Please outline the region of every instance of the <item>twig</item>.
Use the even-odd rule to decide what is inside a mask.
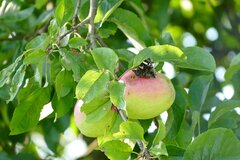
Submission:
[[[88,155],[96,149],[98,145],[97,140],[96,138],[94,141],[93,141],[89,144],[86,152],[83,156],[84,157],[88,156]]]
[[[75,30],[80,27],[82,27],[86,24],[89,23],[89,18],[88,17],[85,19],[80,23],[64,34],[60,36],[57,42],[59,44],[62,39],[69,34],[70,34]]]
[[[144,154],[144,156],[147,160],[151,160],[151,157],[149,152],[147,148],[145,148],[142,141],[141,140],[137,140],[137,143],[140,149]],[[124,120],[122,121],[127,121],[128,119],[125,115],[121,109],[118,109],[119,114],[120,114],[122,119]]]
[[[95,34],[97,40],[102,47],[107,47],[107,46],[98,34]]]
[[[90,23],[88,32],[89,34],[89,39],[91,43],[92,47],[92,48],[96,48],[97,47],[96,43],[95,30],[94,21],[97,11],[97,0],[90,0],[90,8],[88,17],[90,18]]]
[[[77,0],[77,2],[75,10],[73,15],[72,24],[73,28],[76,26],[78,18],[78,12],[80,8],[81,2],[81,0]]]

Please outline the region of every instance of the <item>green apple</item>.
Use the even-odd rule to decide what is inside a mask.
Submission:
[[[154,78],[150,78],[138,77],[132,70],[128,70],[130,71],[125,72],[120,79],[120,80],[125,82],[126,86],[125,90],[126,110],[129,118],[134,119],[148,119],[153,118],[159,115],[163,112],[169,109],[173,103],[175,98],[175,91],[173,86],[171,82],[165,75],[158,73],[156,73],[156,77]]]
[[[103,136],[106,132],[107,129],[112,127],[112,119],[115,113],[115,112],[110,110],[103,118],[98,121],[93,123],[89,122],[86,121],[86,114],[80,111],[81,105],[82,105],[81,101],[77,101],[77,102],[74,109],[74,119],[76,124],[78,128],[82,134],[88,137],[96,137]]]

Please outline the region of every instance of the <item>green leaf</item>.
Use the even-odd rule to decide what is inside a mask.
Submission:
[[[27,96],[31,95],[32,92],[38,89],[39,89],[40,86],[39,85],[35,80],[34,77],[31,77],[27,82],[27,86],[23,88],[20,90],[18,95],[17,96],[18,104],[19,104],[25,101],[26,97],[29,97]]]
[[[163,155],[168,156],[168,154],[165,144],[161,141],[159,142],[157,142],[159,143],[155,145],[150,148],[149,150],[151,154],[151,155],[158,156]]]
[[[213,124],[217,122],[220,117],[226,113],[229,112],[235,108],[240,107],[240,101],[238,100],[228,100],[226,101],[225,101],[219,104],[214,111],[214,112],[211,113],[210,118],[208,122],[208,127],[210,128]]]
[[[113,74],[114,72],[114,71],[117,65],[118,60],[118,56],[116,54],[112,49],[108,48],[97,48],[93,50],[92,53],[93,58],[97,66],[100,70],[108,70],[112,72]]]
[[[86,115],[86,122],[93,123],[97,122],[107,115],[110,111],[111,113],[111,109],[112,105],[111,101],[107,101],[107,102],[99,106],[98,107],[97,109],[90,113]]]
[[[96,18],[95,22],[96,21],[99,19],[101,19],[101,23],[100,26],[104,23],[113,12],[122,4],[123,0],[115,0],[111,2],[105,0],[104,2],[103,0],[101,4],[100,2],[99,10],[102,10],[100,11],[102,12],[99,11],[97,15],[96,14]],[[100,15],[99,17],[99,13],[103,14],[104,13],[104,15]],[[103,12],[101,11],[105,10],[105,12]]]
[[[211,126],[209,126],[210,129],[222,127],[222,128],[233,129],[231,130],[235,131],[236,136],[240,135],[239,134],[238,132],[239,126],[238,122],[240,121],[240,117],[238,113],[234,110],[230,110],[232,111],[227,112],[219,117]]]
[[[158,144],[165,138],[166,134],[166,129],[162,121],[158,121],[159,126],[158,127],[158,131],[155,137],[154,138],[152,146],[154,146]]]
[[[9,94],[10,86],[8,85],[4,85],[4,86],[0,88],[0,98],[3,100],[8,100],[10,97],[10,92]]]
[[[137,15],[130,11],[119,8],[114,11],[114,12],[109,18],[109,20],[115,23],[118,27],[128,38],[134,46],[136,48],[140,50],[151,44],[151,39],[141,20],[137,17]]]
[[[24,52],[23,54],[16,59],[14,63],[13,63],[7,67],[0,71],[0,88],[4,86],[9,80],[10,82],[10,76],[13,74],[17,67],[19,63],[22,59],[23,55],[27,52]]]
[[[55,10],[55,11],[54,15],[56,19],[59,26],[62,26],[63,25],[63,21],[62,23],[63,20],[64,14],[64,9],[65,5],[64,7],[64,2],[65,1],[61,0],[58,4]]]
[[[106,133],[105,135],[101,137],[97,137],[98,145],[100,149],[105,142],[110,141],[116,138],[113,137],[113,133],[119,132],[119,127],[120,125],[123,121],[121,115],[116,112],[115,112],[113,117],[112,117],[110,127],[107,128]]]
[[[184,115],[186,111],[186,107],[188,106],[188,96],[186,92],[183,87],[179,86],[175,86],[176,96],[175,100],[172,106],[168,111],[168,118],[166,124],[167,137],[166,138],[171,141],[176,139],[176,137],[180,129],[182,122],[184,119]]]
[[[14,135],[23,133],[29,130],[35,126],[36,126],[39,120],[40,114],[42,107],[50,101],[50,88],[39,88],[31,92],[30,96],[25,97],[25,99],[21,101],[21,102],[16,108],[14,111],[12,119],[10,125],[10,131],[11,129],[10,135]]]
[[[110,36],[115,34],[117,30],[117,28],[116,24],[110,22],[106,22],[101,26],[102,27],[98,29],[98,33],[101,38],[109,38]]]
[[[198,134],[200,134],[200,126],[199,128],[200,122],[200,111],[194,110],[192,113],[192,120],[191,129],[194,136],[196,126],[198,125]]]
[[[120,109],[124,109],[126,107],[126,103],[124,97],[125,83],[118,82],[116,81],[112,81],[109,85],[109,90],[111,102],[113,103],[113,105]]]
[[[213,79],[213,76],[211,75],[201,75],[197,77],[193,80],[193,81],[189,89],[189,95],[190,99],[191,107],[193,111],[201,111],[202,106],[205,101],[208,92],[209,86],[210,84]]]
[[[68,44],[71,48],[75,48],[78,49],[82,46],[87,45],[87,41],[85,39],[78,37],[73,37],[75,38],[71,38],[68,43]]]
[[[239,159],[240,155],[240,143],[231,130],[226,129],[222,128],[218,128],[216,129],[212,129],[205,132],[199,136],[188,146],[183,159],[186,160],[190,160],[188,159],[195,160],[211,159],[222,160],[235,160]]]
[[[32,52],[26,55],[23,61],[25,64],[35,64],[40,63],[46,60],[48,56],[46,52],[45,54],[45,51],[40,49],[37,49]]]
[[[113,134],[113,136],[119,139],[124,139],[128,138],[126,139],[137,140],[141,140],[145,142],[145,140],[143,136],[144,135],[144,131],[140,124],[136,122],[128,121],[124,122],[122,122],[120,126],[120,131],[117,133]]]
[[[51,84],[54,84],[56,79],[56,77],[58,74],[62,69],[61,62],[59,61],[59,57],[54,57],[54,59],[51,59],[50,64],[50,78]]]
[[[71,52],[65,49],[60,49],[59,52],[62,57],[62,63],[66,69],[69,69],[73,71],[73,75],[74,81],[78,82],[82,76],[85,72],[86,71],[84,67],[81,65],[79,57],[75,55]]]
[[[56,93],[59,100],[60,98],[65,96],[70,92],[74,85],[74,80],[73,80],[71,72],[70,72],[66,70],[61,70],[63,71],[60,71],[56,77],[55,85]]]
[[[192,69],[197,70],[210,72],[214,72],[214,71],[216,67],[215,61],[212,55],[205,50],[201,48],[195,47],[184,48],[182,52],[179,48],[169,45],[155,45],[157,46],[153,46],[146,48],[139,52],[139,54],[135,56],[133,64],[134,67],[137,66],[146,59],[149,58],[156,62],[162,62],[166,61],[174,63],[175,65],[179,67]]]
[[[185,149],[191,142],[192,140],[192,131],[189,125],[186,121],[185,119],[183,122],[182,120],[182,123],[176,138],[176,141],[179,146]]]
[[[90,70],[86,72],[80,80],[78,84],[77,83],[76,91],[76,95],[77,99],[81,99],[85,102],[83,103],[87,103],[89,102],[96,97],[97,93],[101,90],[104,89],[109,81],[109,74],[104,72],[99,72],[92,70]]]
[[[53,109],[56,114],[57,118],[61,118],[63,116],[73,108],[76,101],[75,97],[74,99],[74,94],[75,93],[71,92],[69,94],[64,97],[63,97],[59,99],[57,96],[57,94],[54,94],[52,101],[52,105]]]
[[[214,59],[212,55],[205,49],[197,47],[188,47],[183,49],[184,54],[187,56],[187,61],[179,65],[180,67],[192,69],[197,70],[210,72],[214,72],[216,67],[216,64]]]
[[[233,58],[228,69],[227,70],[225,74],[225,79],[229,81],[230,80],[232,79],[233,75],[237,73],[240,69],[240,54],[239,54]]]
[[[181,160],[182,160],[182,158],[184,154],[185,150],[182,148],[178,146],[170,144],[171,145],[166,145],[166,146],[168,153],[169,156],[175,156],[173,157],[177,156],[175,157],[181,157]]]
[[[42,33],[42,34],[36,37],[29,42],[27,44],[25,48],[27,50],[35,48],[36,49],[46,50],[46,49],[48,46],[50,42],[50,38],[46,33]]]
[[[127,144],[118,140],[112,140],[107,142],[102,145],[102,152],[103,150],[105,154],[109,159],[114,160],[123,160],[128,159],[128,158],[130,155],[132,151],[131,147]]]
[[[24,81],[26,67],[25,65],[21,65],[17,70],[13,77],[11,81],[11,85],[9,93],[10,93],[10,97],[7,101],[7,103],[8,103],[14,99],[18,92]]]
[[[98,107],[103,105],[109,101],[109,96],[105,89],[99,91],[98,92],[95,98],[89,102],[87,103],[83,103],[83,105],[81,107],[81,111],[85,113],[86,114],[88,114],[96,110]]]
[[[59,26],[61,26],[71,18],[74,12],[76,4],[77,1],[75,0],[70,0],[72,1],[66,0],[60,0],[60,1],[57,6],[55,10],[55,11],[54,15],[56,19]]]
[[[150,58],[155,62],[162,62],[166,61],[175,63],[176,64],[183,63],[185,62],[187,58],[184,54],[179,48],[169,45],[155,45],[157,46],[153,46],[146,48],[139,52],[139,54],[135,56],[133,63],[133,67],[140,65],[145,59]]]

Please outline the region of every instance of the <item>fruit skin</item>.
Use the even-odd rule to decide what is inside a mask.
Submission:
[[[88,137],[96,137],[103,136],[105,133],[107,128],[110,128],[112,124],[112,121],[111,121],[115,113],[113,111],[109,111],[109,113],[107,113],[107,115],[97,122],[92,123],[88,122],[86,122],[86,117],[85,113],[81,112],[80,110],[82,103],[81,105],[81,101],[77,101],[77,102],[74,109],[74,119],[76,124],[78,128],[82,134]]]
[[[120,79],[120,80],[124,81],[126,85],[125,92],[126,107],[127,113],[129,118],[134,119],[148,119],[153,118],[157,116],[163,112],[169,109],[173,103],[175,98],[175,91],[173,86],[171,82],[165,75],[158,73],[156,73],[156,78],[144,78],[136,76],[134,72],[132,70],[128,70],[130,71],[125,72]]]

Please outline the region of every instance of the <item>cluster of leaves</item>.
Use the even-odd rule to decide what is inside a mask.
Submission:
[[[53,152],[60,152],[58,145],[60,135],[69,125],[73,107],[77,99],[81,99],[85,102],[81,109],[86,115],[88,121],[93,123],[102,119],[111,110],[112,104],[119,109],[124,110],[124,84],[118,82],[118,78],[127,70],[135,67],[142,63],[145,59],[150,58],[156,66],[156,71],[162,71],[163,62],[171,62],[178,74],[172,79],[176,92],[176,98],[174,103],[168,111],[168,118],[165,125],[160,118],[147,120],[129,120],[124,123],[120,116],[117,112],[112,119],[112,127],[107,130],[105,135],[98,138],[98,149],[102,150],[109,159],[121,160],[130,158],[138,158],[135,154],[139,149],[136,144],[136,140],[141,140],[152,156],[156,158],[167,159],[238,159],[240,155],[240,143],[239,139],[240,121],[239,116],[234,109],[240,106],[240,100],[237,96],[230,100],[221,102],[215,95],[217,86],[214,74],[216,66],[213,56],[205,49],[197,47],[189,47],[185,48],[175,45],[170,34],[163,34],[159,39],[160,33],[166,25],[168,20],[155,18],[159,14],[165,17],[170,1],[149,2],[150,7],[156,3],[160,3],[160,8],[154,8],[146,15],[142,2],[138,0],[130,1],[117,0],[109,1],[99,1],[97,13],[94,21],[96,29],[96,39],[100,40],[97,48],[92,48],[89,41],[88,24],[72,30],[71,25],[78,0],[51,2],[36,0],[34,7],[16,0],[15,4],[23,7],[22,10],[0,14],[1,30],[0,38],[5,39],[1,46],[1,52],[12,50],[4,60],[14,59],[13,63],[3,66],[0,72],[0,82],[1,114],[4,124],[0,126],[1,131],[5,130],[0,140],[8,136],[10,127],[10,135],[19,135],[23,138],[16,140],[10,136],[10,141],[24,143],[26,132],[37,130],[43,133],[48,146]],[[232,61],[225,75],[227,81],[237,81],[240,67],[238,55]],[[88,0],[82,0],[78,14],[79,20],[84,21],[88,15],[90,5]],[[0,142],[0,157],[8,157],[6,153],[11,154],[15,149],[15,145],[11,145],[7,142]],[[45,119],[40,121],[40,114],[44,105],[50,102],[54,112]],[[147,131],[154,120],[159,128],[152,133]],[[140,51],[137,55],[126,49],[131,46]],[[206,113],[210,113],[210,118],[207,122],[201,117]],[[46,11],[42,6],[54,5],[54,11],[51,9]],[[103,47],[101,41],[102,39],[109,47]],[[69,31],[73,31],[60,39],[62,35]],[[10,34],[15,41],[7,39]],[[25,39],[17,39],[23,34]],[[210,112],[215,105],[215,110]],[[29,37],[35,37],[29,41]],[[240,86],[234,86],[239,90]],[[33,149],[27,149],[34,153]],[[15,44],[14,51],[11,49]],[[126,143],[127,138],[130,142]],[[188,93],[185,88],[189,89]],[[39,33],[35,33],[36,29]]]

